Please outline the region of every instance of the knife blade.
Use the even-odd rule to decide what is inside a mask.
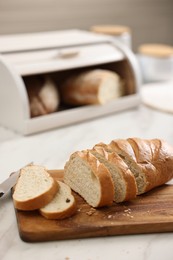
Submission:
[[[19,170],[15,172],[12,172],[8,178],[3,182],[0,185],[0,199],[6,195],[16,183],[19,176],[20,170]],[[33,162],[30,163],[24,166],[25,167],[31,165],[33,165]]]

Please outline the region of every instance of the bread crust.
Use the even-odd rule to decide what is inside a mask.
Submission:
[[[98,159],[89,152],[87,150],[85,153],[84,151],[85,157],[85,158],[89,163],[91,167],[93,172],[98,179],[100,184],[101,190],[101,194],[100,201],[97,206],[99,207],[103,206],[107,206],[112,205],[114,198],[114,186],[112,178],[110,173],[102,163],[100,163]]]
[[[93,149],[104,156],[109,162],[121,172],[121,175],[124,180],[126,187],[125,186],[126,192],[124,199],[120,202],[124,201],[131,200],[135,198],[137,194],[137,190],[136,181],[134,176],[126,164],[121,158],[119,155],[114,152],[109,151],[109,149],[106,144],[101,143],[97,145],[95,145]]]
[[[81,151],[83,152],[79,152],[79,156],[84,160],[90,165],[93,172],[95,176],[98,180],[100,185],[101,191],[100,201],[98,203],[97,207],[106,206],[112,205],[114,198],[114,186],[112,178],[110,173],[102,163],[100,163],[98,159],[88,151]]]
[[[167,182],[173,178],[173,148],[169,145],[163,140],[157,139],[153,139],[149,140],[137,138],[129,138],[126,140],[121,139],[113,140],[110,144],[110,149],[114,149],[116,151],[123,151],[126,155],[131,157],[131,159],[138,169],[139,171],[143,173],[144,183],[143,190],[137,194],[145,193],[150,190]]]
[[[72,193],[72,191],[70,196],[74,198],[73,204],[71,204],[71,206],[61,211],[57,212],[58,211],[51,212],[45,211],[44,208],[39,209],[40,214],[46,218],[49,219],[63,219],[71,216],[74,215],[77,209],[76,201]],[[70,192],[71,190],[69,186]],[[59,184],[59,181],[58,182]]]
[[[98,159],[88,151],[86,150],[84,151],[80,151],[73,153],[70,159],[71,161],[72,157],[78,156],[79,157],[88,164],[89,164],[94,175],[97,179],[99,183],[100,187],[100,198],[98,202],[94,207],[99,207],[112,205],[114,198],[114,186],[112,178],[110,173],[102,163],[100,163]],[[65,167],[65,171],[67,166],[68,169],[68,162]]]
[[[137,161],[135,153],[132,147],[128,141],[124,139],[115,139],[114,141],[113,139],[109,145],[110,149],[111,149],[119,154],[120,154],[124,161],[125,160],[124,156],[125,156],[130,159],[137,170],[142,173],[143,177],[143,187],[139,189],[139,186],[138,189],[138,195],[143,193],[147,191],[147,188],[149,188],[148,178],[146,177],[152,172],[156,170],[150,166],[152,165],[146,164],[139,164]],[[137,182],[137,187],[138,185],[138,180]]]
[[[117,151],[120,150],[124,151],[127,154],[136,162],[136,157],[134,152],[131,146],[127,141],[128,140],[120,139],[114,139],[116,140],[112,140],[110,144],[108,146],[110,149],[111,151],[112,149]]]
[[[25,211],[32,210],[30,211],[35,210],[45,206],[47,204],[51,201],[57,192],[59,188],[59,187],[58,183],[50,176],[50,178],[52,178],[52,185],[49,190],[44,193],[39,195],[40,196],[34,197],[36,198],[29,199],[26,201],[19,201],[13,197],[13,200],[15,208],[19,210]]]
[[[165,140],[155,139],[148,140],[137,138],[129,138],[128,141],[131,145],[134,151],[136,158],[137,163],[143,164],[147,164],[149,169],[146,174],[146,180],[147,182],[146,191],[148,191],[155,187],[159,186],[167,182],[173,178],[173,148],[164,141]]]
[[[71,207],[61,212],[44,212],[43,210],[39,210],[40,214],[46,218],[49,219],[53,219],[51,220],[55,219],[59,220],[64,219],[70,217],[75,214],[75,213],[77,209],[76,203],[74,202],[72,206],[71,204]]]

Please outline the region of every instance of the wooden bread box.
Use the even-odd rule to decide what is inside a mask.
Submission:
[[[100,35],[90,32],[79,30],[65,30],[67,31],[44,32],[28,34],[14,35],[0,35],[0,123],[1,125],[26,135],[82,121],[94,118],[137,106],[140,102],[140,74],[135,56],[129,48],[120,43],[115,41],[111,41],[110,37]],[[29,101],[24,80],[25,76],[33,75],[48,74],[56,78],[67,77],[75,72],[79,72],[84,69],[91,69],[98,68],[111,70],[117,72],[125,82],[126,95],[119,98],[104,105],[90,105],[61,110],[47,115],[31,118],[30,112]]]

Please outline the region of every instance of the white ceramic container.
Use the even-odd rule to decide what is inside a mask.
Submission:
[[[161,81],[166,81],[173,80],[173,47],[164,45],[157,44],[152,44],[148,45],[144,45],[139,48],[139,52],[138,57],[139,63],[141,70],[144,84],[145,83]]]

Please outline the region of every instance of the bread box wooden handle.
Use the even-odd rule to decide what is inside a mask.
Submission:
[[[61,50],[60,52],[59,50],[58,57],[64,59],[68,58],[72,58],[78,56],[80,52],[78,51],[80,50]]]

